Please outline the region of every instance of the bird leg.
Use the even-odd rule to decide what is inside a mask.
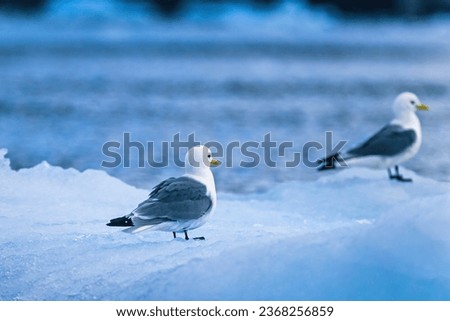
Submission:
[[[173,235],[175,239],[176,237],[176,232],[173,232]]]
[[[205,240],[205,237],[196,237],[194,238],[192,239],[194,240]],[[184,231],[185,236],[185,240],[189,240],[188,233],[187,235],[187,231]],[[173,231],[174,236],[176,235],[175,231],[174,233]]]
[[[395,179],[402,182],[412,182],[412,179],[410,178],[405,178],[399,173],[399,169],[398,165],[395,165],[395,175],[392,175],[390,168],[388,168],[388,172],[390,180],[391,179]]]

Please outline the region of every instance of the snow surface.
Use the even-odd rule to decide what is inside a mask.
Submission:
[[[362,169],[350,169],[323,176],[316,181],[275,184],[267,193],[242,195],[221,193],[219,187],[217,210],[205,226],[191,232],[191,236],[206,236],[206,241],[172,239],[171,233],[153,232],[131,235],[105,225],[109,219],[127,213],[146,197],[148,191],[134,188],[100,170],[80,171],[51,166],[44,162],[32,168],[15,171],[10,169],[5,149],[0,149],[0,300],[446,300],[450,299],[450,184],[421,177],[407,170],[402,171],[415,179],[412,184],[389,181],[385,172]],[[155,184],[149,177],[149,188]]]

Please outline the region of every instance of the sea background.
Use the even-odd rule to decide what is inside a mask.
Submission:
[[[321,174],[302,163],[292,169],[284,165],[308,142],[325,143],[325,132],[333,131],[333,141],[346,140],[350,147],[364,140],[390,120],[392,100],[402,91],[412,91],[431,108],[429,112],[419,113],[423,130],[423,145],[418,155],[403,165],[421,175],[443,181],[450,181],[450,138],[450,16],[445,14],[422,16],[348,16],[320,7],[312,7],[301,1],[281,1],[268,8],[236,2],[214,4],[194,1],[173,16],[164,16],[141,3],[118,1],[69,1],[51,0],[42,10],[25,14],[8,11],[0,12],[0,147],[7,148],[12,169],[30,168],[45,160],[52,165],[81,170],[101,169],[129,184],[148,190],[163,178],[181,175],[184,171],[174,164],[172,151],[168,154],[169,166],[162,168],[138,167],[138,151],[132,148],[130,167],[105,168],[101,162],[112,160],[102,152],[102,146],[109,141],[123,142],[124,133],[129,133],[132,141],[154,142],[153,160],[162,160],[161,142],[171,142],[177,133],[183,141],[192,133],[200,143],[215,141],[226,147],[230,142],[262,142],[268,132],[276,143],[293,142],[284,157],[272,152],[271,158],[277,162],[275,168],[264,164],[249,168],[239,166],[239,162],[250,160],[237,150],[233,152],[232,165],[215,171],[218,191],[234,193],[264,192],[280,182],[316,180]],[[314,151],[308,156],[313,160],[325,156],[325,150]],[[264,159],[263,147],[252,149]]]

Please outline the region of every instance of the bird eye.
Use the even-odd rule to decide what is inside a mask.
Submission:
[[[212,157],[211,154],[207,154],[209,155],[206,157],[211,158]]]
[[[412,99],[410,102],[412,105],[415,105],[415,103]]]

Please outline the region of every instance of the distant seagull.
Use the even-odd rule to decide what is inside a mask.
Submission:
[[[428,106],[422,104],[416,95],[408,92],[404,92],[397,96],[393,105],[394,119],[387,125],[362,144],[341,154],[340,153],[329,156],[319,161],[321,165],[318,169],[323,170],[332,169],[336,168],[336,161],[341,166],[363,166],[373,168],[382,168],[388,170],[389,178],[411,183],[412,179],[406,178],[399,174],[399,164],[408,160],[414,156],[419,150],[422,141],[421,124],[415,112],[417,110],[429,110]],[[392,174],[390,168],[394,166],[396,174]]]
[[[107,226],[117,226],[130,227],[125,232],[136,233],[149,229],[173,232],[174,239],[177,233],[184,233],[186,241],[189,239],[187,232],[189,230],[195,229],[206,223],[208,217],[214,210],[216,206],[216,194],[214,178],[212,173],[210,167],[220,165],[221,162],[213,158],[210,149],[204,146],[195,146],[188,151],[185,158],[186,173],[182,176],[178,178],[170,178],[163,181],[154,187],[150,194],[148,199],[141,203],[128,215],[110,220]],[[204,237],[194,238],[204,240]]]

